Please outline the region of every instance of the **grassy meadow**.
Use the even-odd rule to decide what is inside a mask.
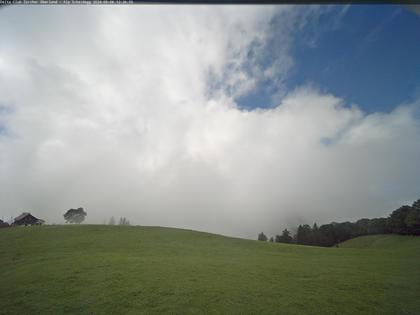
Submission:
[[[338,248],[326,248],[262,242],[232,238],[211,234],[171,228],[123,226],[82,225],[78,226],[51,226],[0,229],[0,314],[367,314],[420,314],[420,237],[382,235],[362,237],[345,242]]]

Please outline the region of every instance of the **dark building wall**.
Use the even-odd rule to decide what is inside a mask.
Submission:
[[[27,225],[33,225],[37,223],[38,221],[38,219],[31,215],[28,215],[23,218],[19,220],[14,222],[13,225],[20,225],[18,226]]]

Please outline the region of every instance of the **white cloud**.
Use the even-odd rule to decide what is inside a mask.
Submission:
[[[366,115],[356,107],[344,106],[343,100],[307,87],[288,93],[277,107],[267,110],[240,111],[233,98],[250,90],[263,78],[285,78],[293,61],[288,52],[290,23],[303,23],[292,7],[279,7],[136,6],[131,8],[119,7],[66,7],[10,7],[0,11],[0,86],[0,105],[11,110],[0,111],[0,124],[6,127],[7,135],[0,134],[0,215],[17,215],[20,210],[30,210],[51,222],[62,222],[62,213],[70,207],[86,207],[89,222],[99,223],[111,216],[127,216],[132,223],[185,227],[241,236],[253,237],[261,230],[274,233],[301,220],[320,222],[385,215],[400,203],[418,197],[420,146],[420,129],[414,113],[419,107],[419,103],[399,107],[391,113]],[[270,38],[272,17],[283,17],[286,22],[274,24],[285,29],[283,47],[273,64],[262,66],[259,57]],[[25,27],[16,21],[26,20]]]

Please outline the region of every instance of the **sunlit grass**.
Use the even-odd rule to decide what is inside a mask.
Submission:
[[[362,243],[353,248],[346,248],[351,242],[344,244],[339,248],[325,248],[250,241],[185,230],[151,227],[102,226],[48,226],[4,229],[0,230],[0,314],[142,314],[161,313],[186,314],[420,314],[420,238],[395,236],[371,236],[352,241]],[[376,247],[371,244],[370,237],[382,245]]]

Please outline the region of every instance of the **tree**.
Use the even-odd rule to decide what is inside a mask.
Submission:
[[[355,227],[357,236],[363,235],[367,235],[368,233],[369,226],[370,220],[366,218],[362,218],[364,219],[360,219],[354,224],[356,225]]]
[[[286,229],[282,231],[282,235],[276,235],[275,241],[281,243],[291,243],[293,240],[292,236],[291,238],[291,233]]]
[[[405,222],[406,224],[410,234],[419,235],[420,235],[420,199],[418,199],[418,200],[414,202],[411,208],[412,208],[407,215]]]
[[[312,232],[311,227],[307,224],[303,224],[305,225],[299,225],[298,228],[296,238],[297,244],[310,245],[313,243],[312,240]]]
[[[392,212],[389,218],[389,225],[393,233],[402,234],[407,234],[407,226],[405,221],[408,214],[411,210],[413,208],[407,205],[405,205],[397,209]]]
[[[334,227],[332,223],[328,224],[325,224],[320,226],[319,228],[319,232],[320,238],[319,242],[321,246],[331,246],[335,244],[336,244],[336,239],[335,234]]]
[[[407,228],[407,233],[410,234],[416,235],[420,235],[420,208],[418,208],[412,207],[410,211],[408,213],[405,219],[405,224]]]
[[[87,214],[82,207],[77,209],[70,209],[63,215],[66,222],[67,223],[75,223],[79,224],[84,221],[85,218]]]
[[[412,208],[414,208],[420,210],[420,199],[419,199],[413,203]]]
[[[273,237],[270,237],[269,242],[274,242],[274,241]]]
[[[282,231],[282,238],[284,243],[292,243],[293,239],[290,232],[286,229]]]
[[[115,220],[116,219],[112,216],[109,221],[109,225],[115,225],[116,224]]]
[[[315,222],[312,228],[312,244],[315,245],[320,245],[320,234],[319,229],[316,223]]]
[[[129,219],[128,221],[125,217],[120,217],[119,224],[120,225],[130,225]]]
[[[368,234],[385,234],[389,232],[388,223],[388,219],[386,218],[374,218],[369,221],[368,232]]]
[[[267,241],[267,237],[262,231],[260,234],[259,232],[258,239],[260,241],[265,241],[263,242]]]
[[[356,232],[355,224],[350,222],[343,222],[341,223],[335,223],[333,224],[335,237],[335,242],[338,243],[345,241],[355,236]]]

